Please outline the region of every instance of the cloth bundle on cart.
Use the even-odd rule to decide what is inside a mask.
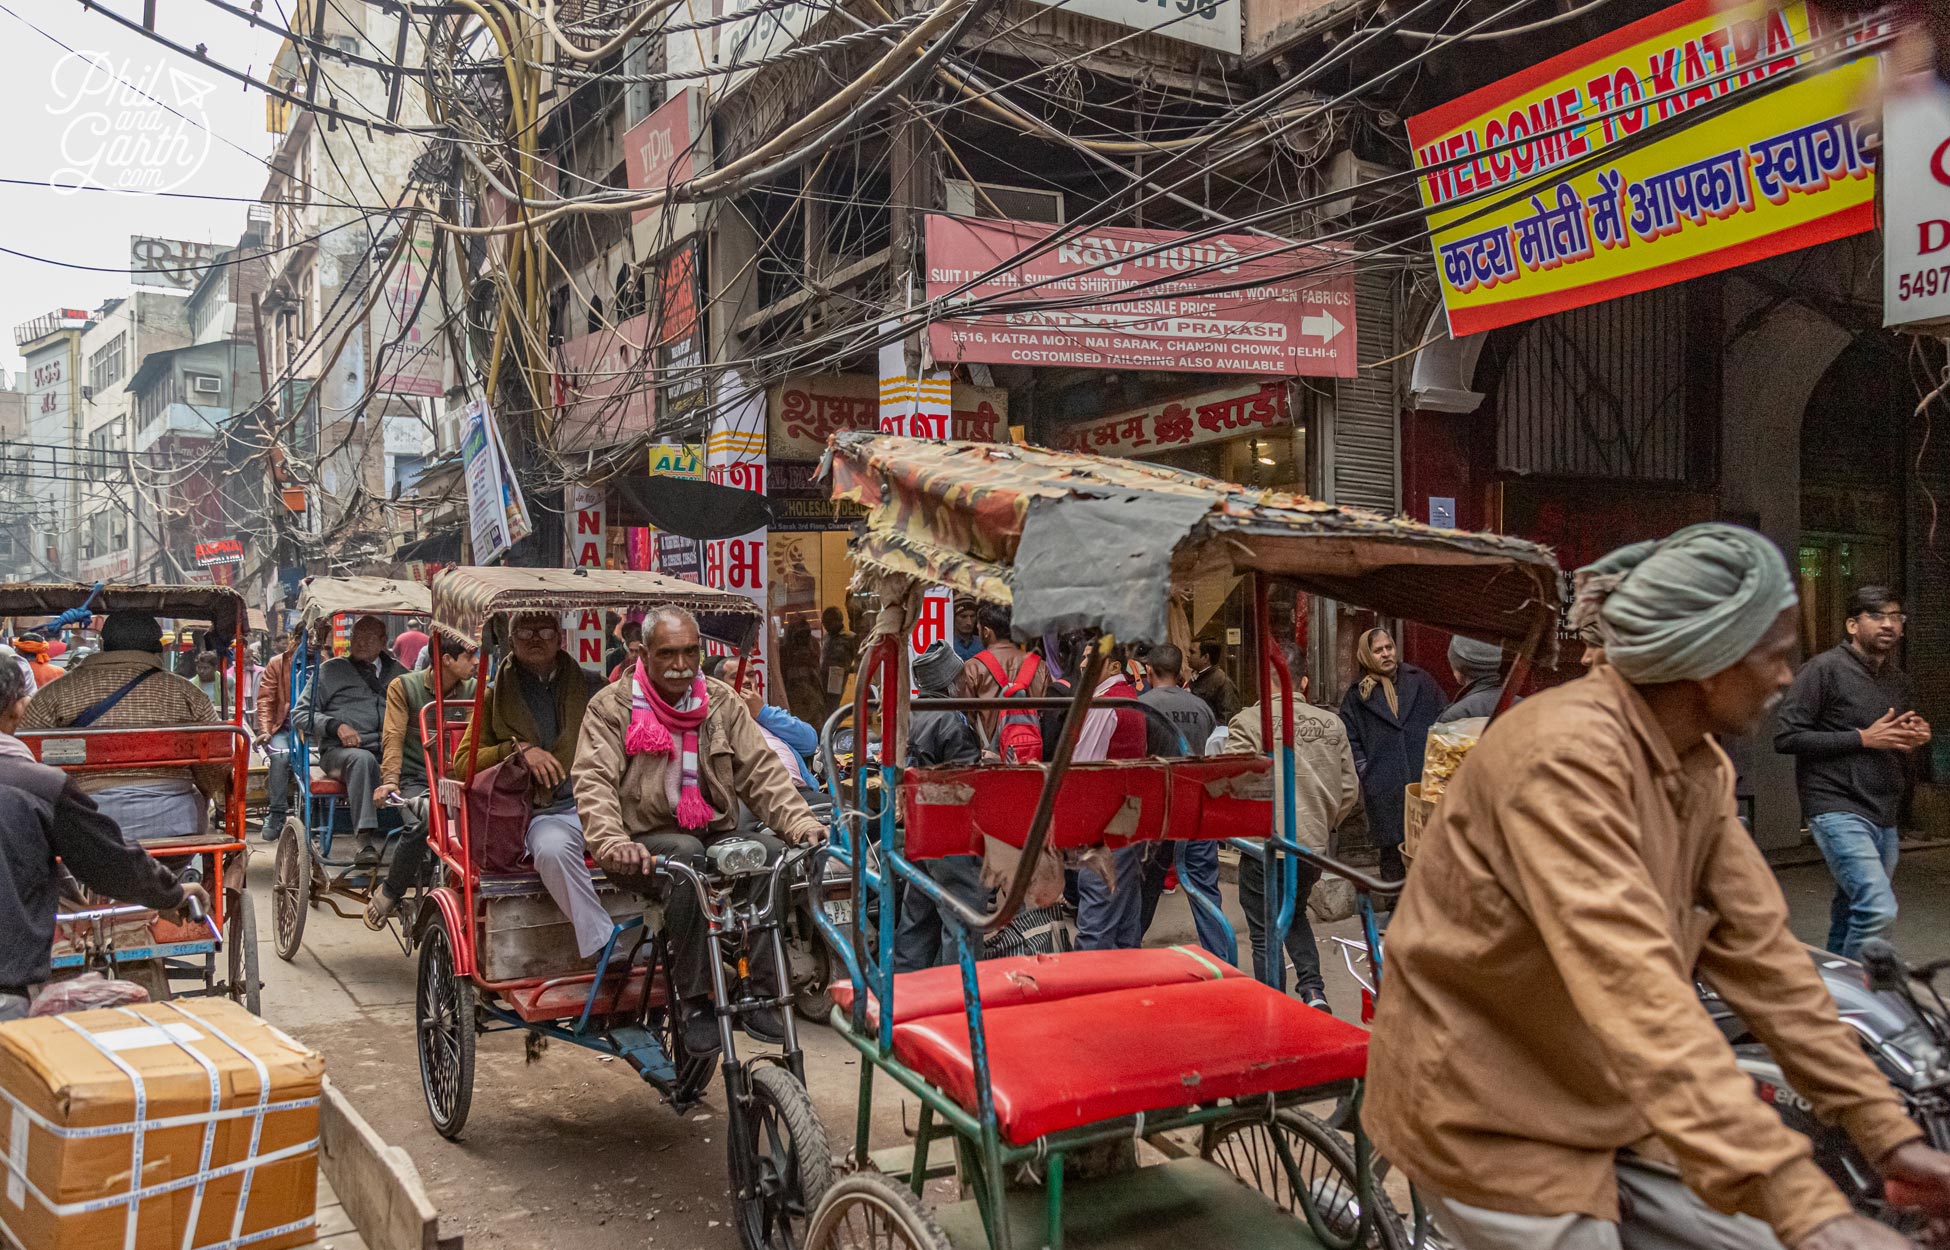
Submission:
[[[324,1058],[226,999],[200,998],[23,1020],[0,1027],[0,1230],[27,1250],[208,1250],[215,1247],[278,1250],[312,1240],[316,1197],[318,1115]]]

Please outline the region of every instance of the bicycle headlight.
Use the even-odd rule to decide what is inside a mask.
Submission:
[[[705,850],[715,876],[732,877],[762,873],[766,868],[766,852],[762,843],[749,839],[733,839],[715,843]]]

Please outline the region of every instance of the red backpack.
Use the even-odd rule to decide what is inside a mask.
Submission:
[[[1041,762],[1043,756],[1040,723],[1037,713],[1029,710],[1000,712],[998,719],[997,751],[1003,762],[1016,764]],[[1027,690],[1039,668],[1040,660],[1034,655],[1026,655],[1013,682],[992,652],[985,650],[977,655],[1000,687],[1002,698],[1027,698]]]

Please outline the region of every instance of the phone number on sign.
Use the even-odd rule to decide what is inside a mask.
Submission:
[[[1932,297],[1950,292],[1950,264],[1911,273],[1899,274],[1897,280],[1897,290],[1899,301]]]

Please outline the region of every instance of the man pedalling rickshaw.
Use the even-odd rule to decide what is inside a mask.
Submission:
[[[85,780],[134,771],[216,769],[225,775],[225,789],[213,822],[198,830],[158,832],[126,829],[151,854],[179,872],[195,870],[211,897],[209,918],[180,925],[143,908],[74,907],[57,926],[53,971],[57,979],[91,969],[144,984],[153,997],[200,993],[229,996],[255,1013],[261,993],[253,899],[246,889],[246,802],[250,738],[236,692],[244,689],[246,609],[242,598],[231,587],[57,583],[0,585],[0,617],[60,616],[82,625],[92,616],[126,611],[208,625],[209,646],[223,658],[219,687],[229,706],[219,706],[220,723],[126,727],[73,727],[21,730],[17,736],[45,763]]]
[[[370,615],[424,617],[430,610],[431,596],[426,586],[411,581],[372,577],[319,577],[306,580],[299,598],[300,640],[287,674],[291,724],[285,729],[294,810],[280,831],[275,852],[273,913],[276,948],[281,959],[292,960],[300,948],[309,910],[321,903],[343,918],[362,917],[381,876],[377,865],[355,863],[353,857],[334,858],[333,847],[346,806],[345,781],[325,774],[314,762],[315,745],[302,729],[297,711],[306,692],[314,687],[320,666],[333,654],[327,628],[336,618]],[[408,733],[420,732],[420,726],[408,726]],[[396,827],[386,846],[399,835]]]
[[[659,905],[613,885],[593,866],[589,871],[613,926],[598,956],[580,958],[574,932],[534,872],[488,870],[460,764],[478,744],[494,688],[488,676],[497,644],[519,636],[515,618],[678,607],[697,619],[701,636],[739,650],[730,670],[734,686],[742,685],[744,661],[764,618],[743,596],[645,572],[465,567],[441,572],[432,587],[432,630],[480,652],[472,717],[456,725],[444,692],[435,696],[439,741],[427,750],[435,797],[430,844],[444,869],[444,883],[428,892],[413,928],[420,951],[416,1004],[416,1037],[427,1105],[436,1130],[451,1139],[461,1132],[470,1112],[478,1033],[522,1032],[532,1047],[550,1038],[624,1060],[681,1113],[705,1097],[718,1056],[687,1052],[671,989],[671,954],[659,924]],[[747,1009],[791,1005],[792,993],[778,927],[789,905],[789,881],[810,850],[793,850],[768,867],[763,846],[749,839],[720,838],[699,863],[657,855],[649,868],[668,890],[696,891],[707,924],[710,972],[725,1088],[734,1223],[747,1250],[796,1250],[795,1232],[831,1178],[831,1150],[804,1086],[803,1060],[790,1010],[784,1011],[782,1052],[738,1060],[732,1025]],[[726,963],[729,946],[738,945],[736,967],[749,963],[756,942],[769,942],[777,986],[752,988],[766,997],[734,996]]]
[[[1409,1236],[1380,1189],[1357,1118],[1367,1033],[1282,993],[1283,960],[1270,958],[1264,984],[1192,948],[1074,952],[976,962],[982,936],[1008,924],[1040,879],[1061,882],[1059,853],[1181,839],[1225,839],[1267,861],[1267,950],[1279,953],[1298,904],[1302,861],[1355,884],[1369,944],[1377,940],[1370,898],[1399,888],[1309,849],[1295,839],[1294,681],[1267,625],[1273,584],[1522,648],[1512,685],[1551,631],[1558,600],[1556,563],[1543,547],[1497,536],[1442,531],[1148,465],[1021,448],[843,433],[833,440],[824,463],[835,497],[869,509],[850,554],[883,606],[865,649],[853,718],[864,725],[869,686],[885,691],[878,732],[883,801],[843,803],[830,854],[849,861],[856,893],[873,888],[890,915],[896,887],[929,895],[955,938],[959,965],[894,975],[890,926],[881,927],[876,950],[816,915],[848,974],[832,1024],[865,1060],[853,1171],[830,1188],[807,1226],[807,1250],[1155,1246],[1350,1247],[1405,1245]],[[1044,763],[902,769],[909,631],[925,588],[1012,604],[1018,634],[1095,631],[1070,698],[1008,703],[1068,710],[1054,753]],[[1272,754],[1078,763],[1072,759],[1114,644],[1165,641],[1171,588],[1207,573],[1250,578],[1261,692],[1262,727]],[[895,1176],[870,1164],[872,1073],[883,1073],[922,1102],[916,1142]],[[950,895],[919,868],[918,860],[973,853],[1009,882],[986,909]],[[968,1200],[929,1211],[919,1200],[939,1138],[950,1138]],[[1351,1146],[1301,1104],[1343,1099]],[[1140,1169],[1126,1142],[1142,1137],[1181,1157]],[[881,871],[874,875],[850,851],[877,825]],[[927,707],[968,712],[999,707],[994,701],[948,698]],[[1197,1133],[1198,1153],[1171,1147],[1184,1130]]]

